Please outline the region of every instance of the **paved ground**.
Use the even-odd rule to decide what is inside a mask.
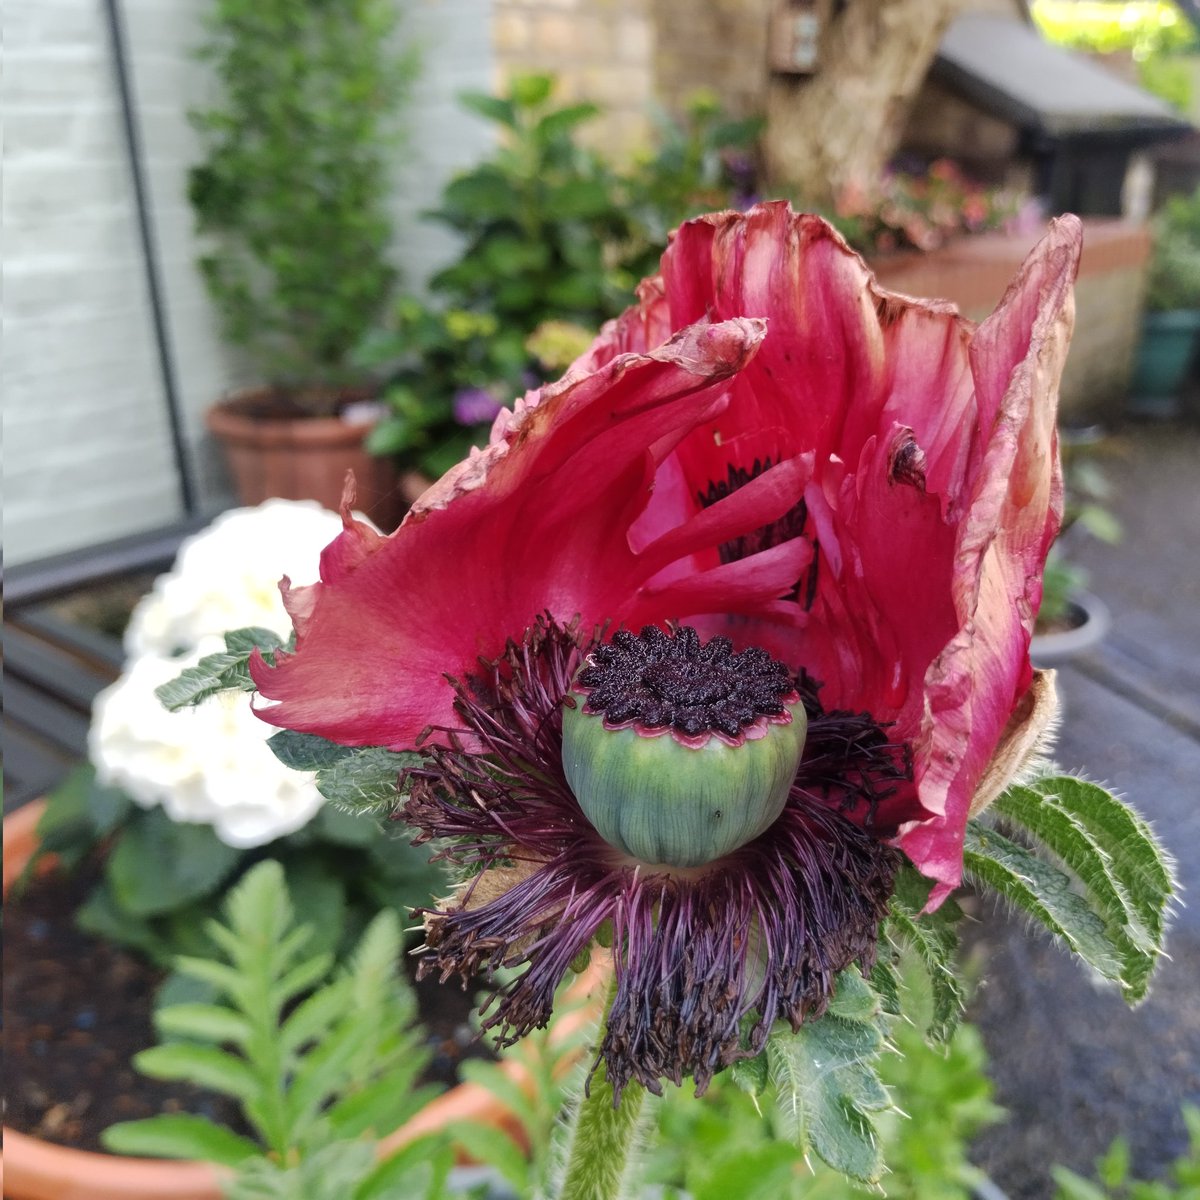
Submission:
[[[1111,505],[1126,527],[1125,541],[1115,549],[1096,544],[1081,547],[1078,559],[1091,573],[1090,589],[1104,598],[1114,615],[1112,631],[1100,649],[1059,672],[1066,713],[1056,758],[1067,770],[1085,767],[1090,776],[1113,785],[1147,815],[1174,856],[1190,907],[1180,909],[1152,996],[1132,1013],[1114,992],[1096,984],[1064,955],[1001,914],[988,914],[974,939],[988,953],[987,984],[977,993],[971,1016],[983,1026],[1000,1101],[1010,1110],[1012,1120],[981,1138],[974,1157],[1013,1200],[1041,1200],[1054,1194],[1047,1167],[1056,1160],[1084,1172],[1118,1132],[1130,1138],[1136,1170],[1153,1177],[1186,1145],[1179,1109],[1183,1102],[1200,1103],[1200,426],[1130,426],[1104,444],[1102,464],[1115,489]]]

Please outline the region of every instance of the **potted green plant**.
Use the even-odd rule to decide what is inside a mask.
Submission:
[[[1064,473],[1064,511],[1061,531],[1047,561],[1043,579],[1043,593],[1031,647],[1031,656],[1037,667],[1054,667],[1094,648],[1106,636],[1111,624],[1110,612],[1102,600],[1087,590],[1088,573],[1071,558],[1081,539],[1092,539],[1112,546],[1119,543],[1124,533],[1120,522],[1107,505],[1113,490],[1097,459],[1106,437],[1102,427],[1060,428],[1059,437]]]
[[[1138,416],[1171,417],[1178,414],[1179,393],[1193,359],[1197,333],[1200,329],[1200,188],[1193,195],[1173,197],[1158,215],[1154,229],[1154,248],[1147,280],[1146,305],[1141,338],[1131,386],[1131,411]]]
[[[357,472],[360,505],[381,523],[394,520],[394,481],[387,463],[368,456],[361,446],[375,419],[376,383],[354,362],[354,351],[380,318],[393,293],[397,275],[386,254],[394,233],[388,210],[388,154],[398,131],[396,119],[417,67],[414,52],[396,50],[397,7],[386,0],[351,0],[339,5],[296,5],[287,0],[216,0],[200,57],[210,65],[221,92],[211,105],[190,114],[204,145],[204,158],[191,170],[187,191],[205,247],[198,263],[226,335],[264,382],[228,398],[208,412],[207,426],[223,445],[241,500],[252,505],[270,496],[317,499],[336,509],[347,468]]]

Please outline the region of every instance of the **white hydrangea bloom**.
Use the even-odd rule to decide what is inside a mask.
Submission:
[[[90,755],[100,782],[123,789],[142,807],[161,806],[174,821],[211,824],[219,838],[235,847],[259,846],[303,827],[323,804],[312,775],[285,768],[265,743],[276,730],[255,717],[246,693],[228,693],[181,712],[167,712],[153,691],[207,654],[224,650],[223,633],[247,626],[264,627],[286,638],[291,627],[277,588],[283,574],[299,586],[318,579],[320,551],[341,531],[340,517],[315,502],[272,499],[258,506],[229,511],[183,543],[172,570],[160,577],[134,611],[125,638],[127,661],[122,678],[96,698],[89,736]]]
[[[172,570],[157,579],[151,592],[136,606],[125,635],[125,649],[130,658],[146,654],[166,656],[198,647],[203,640],[240,627],[259,626],[287,637],[291,627],[278,591],[279,580],[286,574],[295,585],[311,583],[318,578],[320,551],[341,531],[340,517],[315,502],[273,499],[253,508],[234,509],[219,516],[212,524],[183,543]]]
[[[239,848],[258,846],[299,829],[315,815],[323,801],[315,785],[315,775],[286,768],[265,743],[276,730],[253,715],[246,693],[224,693],[190,709],[172,713],[163,708],[153,691],[215,648],[211,643],[183,659],[145,655],[132,662],[120,679],[96,698],[89,735],[90,755],[101,783],[124,789],[142,808],[160,805],[174,821],[211,824],[220,840]]]

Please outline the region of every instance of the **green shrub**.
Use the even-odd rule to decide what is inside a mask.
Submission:
[[[1036,0],[1031,11],[1040,30],[1051,41],[1070,48],[1097,54],[1129,53],[1135,62],[1141,86],[1185,112],[1190,107],[1192,96],[1191,70],[1176,56],[1200,49],[1194,28],[1174,4],[1166,0]]]
[[[206,157],[191,172],[187,189],[199,230],[212,247],[198,261],[229,341],[243,349],[269,382],[289,387],[298,403],[317,409],[333,407],[331,391],[355,380],[350,354],[388,304],[397,275],[386,258],[393,231],[387,208],[391,184],[388,166],[398,110],[416,70],[414,54],[394,51],[397,6],[390,0],[295,4],[294,0],[216,0],[202,56],[213,68],[222,93],[212,107],[192,112]]]
[[[1147,280],[1146,307],[1153,312],[1200,308],[1200,189],[1190,195],[1171,197],[1154,221],[1154,247]]]
[[[459,258],[431,280],[434,303],[403,296],[395,308],[390,329],[363,346],[357,362],[387,375],[389,416],[375,428],[367,445],[373,453],[397,456],[436,477],[484,439],[495,410],[526,390],[560,374],[601,324],[632,302],[637,281],[655,271],[670,229],[701,210],[729,207],[744,182],[758,121],[730,121],[710,96],[696,98],[682,123],[662,117],[658,148],[623,172],[579,142],[579,131],[601,111],[593,104],[557,104],[551,75],[518,75],[504,95],[463,94],[461,103],[499,128],[500,145],[490,157],[447,184],[438,209],[426,215],[461,235]]]

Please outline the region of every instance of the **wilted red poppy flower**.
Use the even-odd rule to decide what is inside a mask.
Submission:
[[[685,224],[635,307],[610,326],[566,376],[498,416],[490,445],[447,473],[388,539],[352,521],[323,555],[321,584],[284,591],[297,631],[296,653],[252,668],[271,722],[347,744],[427,749],[403,812],[425,838],[445,838],[470,879],[430,922],[426,966],[446,974],[506,963],[527,968],[502,988],[491,1021],[515,1037],[548,1019],[555,986],[592,938],[612,939],[618,989],[601,1052],[615,1086],[692,1074],[701,1088],[715,1070],[759,1048],[774,1020],[821,1012],[837,971],[871,955],[901,849],[945,892],[961,877],[963,829],[974,800],[1005,782],[996,754],[1021,743],[1035,691],[1027,648],[1061,504],[1053,409],[1070,326],[1081,229],[1074,217],[1055,221],[993,316],[976,329],[949,306],[885,293],[827,224],[776,203]]]

